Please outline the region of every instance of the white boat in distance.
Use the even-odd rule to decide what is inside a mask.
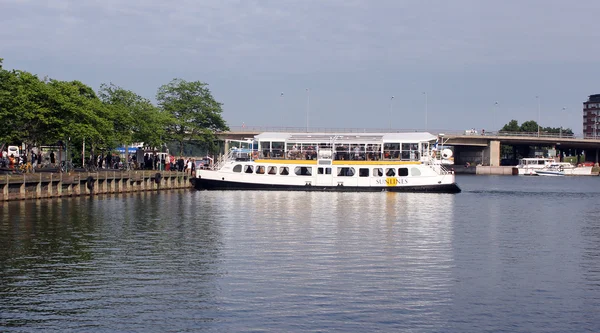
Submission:
[[[217,190],[285,190],[308,191],[373,191],[457,193],[461,191],[456,183],[454,172],[442,163],[442,159],[449,159],[453,153],[448,148],[438,152],[438,138],[430,133],[417,132],[409,133],[282,133],[266,132],[246,141],[226,140],[227,154],[210,168],[196,171],[196,176],[193,180],[196,189]]]
[[[518,175],[538,175],[535,171],[540,170],[547,168],[551,163],[556,163],[553,158],[523,158],[518,160],[520,161],[516,167],[518,171]]]
[[[541,176],[565,176],[565,172],[562,166],[555,164],[553,164],[549,166],[549,167],[535,171],[536,175]]]
[[[577,175],[592,175],[592,166],[576,166],[570,163],[566,162],[553,162],[548,165],[544,168],[534,172],[538,175],[547,176],[554,176]]]

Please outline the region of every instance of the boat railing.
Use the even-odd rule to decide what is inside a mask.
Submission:
[[[432,158],[424,162],[424,164],[427,165],[437,173],[441,175],[447,175],[452,174],[455,172],[441,162],[443,160]]]

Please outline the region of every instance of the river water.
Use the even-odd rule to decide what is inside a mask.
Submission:
[[[554,177],[458,176],[461,194],[270,192],[199,192],[191,190],[6,203],[0,205],[0,331],[7,332],[203,332],[537,332],[600,332],[600,177]]]

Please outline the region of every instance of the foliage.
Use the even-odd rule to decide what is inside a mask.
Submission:
[[[202,145],[211,150],[214,149],[214,144],[217,138],[214,132],[229,130],[226,124],[221,116],[222,112],[221,104],[214,99],[206,83],[195,81],[190,82],[180,79],[174,79],[169,83],[160,87],[157,93],[157,98],[159,105],[163,111],[171,115],[174,120],[166,129],[169,134],[168,138],[179,143],[180,151],[182,155],[184,142],[192,140],[197,140]]]
[[[508,124],[504,125],[504,126],[501,130],[501,131],[505,131],[516,132],[520,131],[520,127],[517,120],[511,120]]]
[[[71,146],[79,147],[84,142],[100,149],[110,149],[122,144],[129,144],[135,142],[144,142],[147,146],[159,147],[170,139],[176,140],[182,148],[184,143],[193,140],[199,140],[199,144],[206,148],[212,148],[216,139],[215,131],[229,130],[222,116],[221,104],[214,99],[206,84],[199,81],[189,82],[182,80],[174,80],[160,88],[157,95],[160,108],[147,99],[113,84],[103,84],[97,94],[88,86],[79,81],[61,81],[47,78],[41,79],[29,72],[17,70],[7,70],[2,67],[3,61],[0,57],[0,122],[3,128],[0,132],[0,145],[25,143],[29,147],[33,145],[56,145],[58,141],[69,142]]]
[[[165,135],[165,129],[172,121],[171,116],[153,105],[148,99],[144,98],[129,90],[124,89],[111,83],[111,84],[102,84],[99,93],[100,98],[104,104],[110,111],[110,119],[113,125],[116,135],[116,139],[119,143],[128,144],[135,142],[143,142],[148,146],[159,147],[163,142],[162,140]]]
[[[537,133],[538,129],[538,123],[532,120],[527,121],[520,125],[519,126],[518,121],[513,119],[502,127],[501,131],[512,132],[518,132]],[[561,133],[564,135],[573,135],[573,132],[571,128],[562,129],[562,127],[540,127],[540,132],[545,133],[559,134]]]

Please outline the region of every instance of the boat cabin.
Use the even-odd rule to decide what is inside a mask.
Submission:
[[[386,160],[409,161],[418,161],[430,155],[436,136],[429,133],[416,132],[412,133],[351,133],[339,134],[317,133],[284,133],[266,132],[255,136],[253,140],[240,141],[236,140],[227,140],[234,152],[236,160],[263,159],[310,160],[371,161]]]

